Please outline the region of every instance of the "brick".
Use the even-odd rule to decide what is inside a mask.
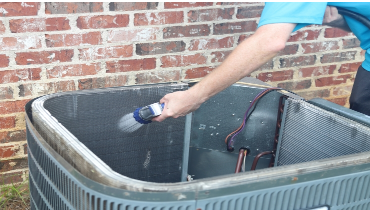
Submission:
[[[28,148],[27,144],[26,144],[21,145],[25,148],[22,149],[24,150],[24,154],[27,155],[28,153],[28,149],[26,148]]]
[[[101,69],[101,64],[99,63],[92,63],[88,64],[74,64],[70,65],[56,66],[50,69],[47,69],[47,77],[50,78],[59,78],[69,76],[79,76],[94,75],[98,73]]]
[[[4,172],[14,170],[23,169],[27,169],[28,167],[28,161],[26,157],[22,158],[6,160],[2,160],[0,163],[0,172]],[[2,184],[2,181],[0,181],[0,184]]]
[[[293,70],[284,70],[286,71],[282,71],[266,72],[258,73],[256,77],[258,79],[265,82],[273,82],[287,80],[293,79]]]
[[[13,99],[14,97],[13,98],[13,93],[14,91],[12,87],[0,87],[0,100],[9,99]]]
[[[171,41],[169,42],[160,42],[150,43],[136,44],[136,54],[139,55],[148,55],[163,54],[168,53],[181,52],[185,50],[185,43],[182,41]]]
[[[264,6],[250,6],[246,7],[239,7],[236,15],[237,19],[252,18],[256,18],[261,16]]]
[[[330,86],[342,84],[347,82],[348,81],[346,80],[351,78],[351,75],[342,75],[338,76],[326,77],[316,79],[315,82],[316,87]]]
[[[127,11],[144,10],[152,10],[157,9],[158,5],[158,2],[110,2],[109,5],[109,11]]]
[[[2,20],[1,22],[0,20],[0,34],[6,33],[5,32],[6,30],[4,25]]]
[[[245,21],[243,22],[233,22],[217,24],[214,24],[214,30],[213,34],[215,35],[230,34],[236,33],[251,32],[255,31],[257,27],[256,21]]]
[[[11,116],[9,117],[0,117],[0,129],[5,129],[14,128],[15,126],[15,116]]]
[[[361,66],[362,62],[357,62],[355,63],[349,63],[341,64],[340,69],[339,67],[338,73],[342,73],[357,72],[358,68]]]
[[[107,39],[109,43],[120,42],[126,42],[145,41],[151,41],[156,39],[156,35],[159,31],[159,28],[146,28],[142,29],[130,29],[126,30],[110,31],[108,33],[108,39]]]
[[[127,14],[120,14],[118,15],[113,15],[115,16],[109,15],[89,16],[82,16],[78,17],[77,22],[77,27],[81,29],[90,29],[111,28],[124,27],[128,26],[129,22],[129,15]]]
[[[212,63],[223,62],[232,51],[220,51],[218,52],[213,52],[212,51],[211,56],[214,56],[211,61]]]
[[[238,44],[240,44],[240,43],[248,38],[254,34],[251,34],[247,35],[243,34],[239,36],[238,40]]]
[[[27,102],[31,100],[29,99],[24,99],[26,100],[12,101],[8,101],[0,102],[0,114],[9,114],[21,112],[24,112],[24,107]]]
[[[274,64],[273,60],[270,60],[270,61],[264,64],[258,69],[256,70],[266,70],[273,69],[274,68]]]
[[[69,20],[65,17],[57,17],[55,18],[37,18],[23,19],[19,19],[9,20],[9,24],[10,30],[13,33],[37,32],[52,31],[62,31],[71,29],[69,24]]]
[[[63,47],[71,46],[92,45],[98,45],[102,44],[102,39],[101,32],[87,32],[89,33],[75,34],[46,34],[45,36],[46,46],[49,47]]]
[[[312,40],[317,40],[321,32],[321,30],[319,29],[310,29],[308,30],[300,30],[292,33],[290,37],[287,42],[307,41]]]
[[[339,46],[337,41],[326,41],[322,42],[306,43],[303,43],[301,44],[303,48],[303,53],[305,54],[310,53],[314,53],[328,51],[335,50],[339,49]]]
[[[343,49],[347,49],[360,47],[360,43],[361,43],[357,38],[353,38],[351,39],[342,39],[343,45]]]
[[[348,61],[355,60],[355,56],[357,52],[355,51],[349,51],[345,52],[338,52],[326,54],[323,54],[322,58],[321,56],[321,63],[331,63],[344,61]]]
[[[7,146],[1,146],[0,144],[0,159],[3,158],[8,158],[16,155],[16,154],[19,150],[19,148],[17,148],[13,145]]]
[[[1,185],[5,185],[21,182],[23,182],[23,177],[22,179],[23,172],[14,172],[12,173],[0,174],[0,178],[1,182],[0,183],[0,187]]]
[[[279,52],[277,56],[289,55],[293,55],[297,53],[299,46],[298,44],[294,44],[290,45],[286,45],[284,49]]]
[[[186,70],[185,75],[185,79],[189,79],[200,78],[205,76],[209,73],[214,69],[216,68],[214,67],[201,67],[197,68],[194,68]]]
[[[66,81],[55,81],[47,83],[36,83],[22,84],[18,86],[19,90],[19,96],[22,97],[32,96],[36,96],[54,93],[59,92],[73,91],[76,90],[75,83],[73,80],[68,80]]]
[[[348,97],[344,97],[340,98],[337,98],[325,99],[339,105],[344,106],[345,106],[348,100]]]
[[[188,22],[196,22],[215,21],[231,19],[234,13],[234,8],[223,8],[221,9],[211,9],[193,10],[189,11],[187,15],[188,15]]]
[[[4,54],[0,54],[0,68],[7,67],[8,67],[9,63],[9,58],[8,56]]]
[[[207,36],[210,34],[210,26],[203,24],[205,25],[197,25],[183,26],[179,26],[167,27],[163,29],[163,37],[164,39],[168,38],[185,37]]]
[[[279,83],[277,86],[284,89],[291,90],[296,90],[309,89],[311,85],[311,80],[304,80],[302,81],[295,81],[291,82]]]
[[[119,86],[123,86],[127,84],[128,78],[128,76],[126,75],[118,75],[116,76],[105,77],[93,78],[79,79],[78,82],[78,86],[80,90],[84,89],[103,88]]]
[[[101,47],[89,48],[79,49],[79,59],[84,61],[91,60],[103,59],[112,58],[118,58],[131,57],[133,54],[133,46],[131,45],[122,45],[124,46],[119,46]]]
[[[2,8],[0,12],[2,17],[22,16],[36,16],[40,7],[40,3],[36,3],[35,1],[34,3],[28,2],[1,2],[0,4],[0,8]]]
[[[179,23],[183,23],[184,21],[184,16],[183,11],[178,11],[174,12],[163,12],[143,13],[138,13],[134,14],[134,25],[137,26],[156,25],[172,24]]]
[[[309,100],[315,98],[321,98],[328,97],[330,94],[330,90],[328,89],[325,89],[321,90],[315,90],[311,91],[313,90],[301,92],[296,93],[307,100]]]
[[[0,50],[4,51],[17,50],[36,49],[37,49],[42,47],[41,42],[41,36],[35,35],[37,36],[33,36],[29,35],[30,36],[14,37],[0,37]]]
[[[324,37],[327,38],[334,38],[346,36],[350,35],[351,33],[338,28],[326,28],[324,33]]]
[[[155,69],[156,67],[156,59],[154,58],[144,58],[146,59],[126,60],[114,61],[110,61],[106,62],[107,68],[107,73],[113,73],[122,72],[135,71],[146,70]]]
[[[72,61],[72,57],[74,56],[74,52],[71,48],[71,50],[50,51],[34,52],[26,52],[16,53],[16,57],[15,60],[18,66],[19,65],[42,64],[66,62]]]
[[[41,69],[42,68],[26,68],[28,69],[9,70],[4,71],[0,71],[0,84],[12,83],[20,81],[39,80],[40,80],[41,76],[40,77]]]
[[[102,2],[88,2],[90,3],[82,2],[45,2],[45,14],[66,14],[85,13],[102,12],[104,11]]]
[[[25,141],[26,139],[26,130],[18,130],[16,131],[10,131],[0,132],[0,143],[5,143],[21,141]]]
[[[188,49],[191,51],[198,50],[208,50],[212,49],[229,48],[233,47],[234,42],[234,38],[232,37],[225,37],[223,38],[214,38],[208,39],[210,38],[203,39],[191,40],[190,45]]]
[[[333,90],[333,95],[336,96],[344,96],[342,95],[349,96],[351,93],[353,85],[348,85],[350,86],[346,86],[334,87]]]
[[[216,5],[224,5],[222,6],[231,5],[241,5],[248,4],[252,4],[261,3],[259,2],[217,2]]]
[[[213,4],[213,2],[164,2],[164,8],[167,9],[182,8],[193,7],[197,7],[212,6]]]
[[[202,54],[195,54],[193,55],[170,55],[161,57],[161,61],[162,65],[161,66],[162,68],[175,67],[185,66],[194,65],[198,64],[198,65],[202,64],[206,64],[207,58],[207,57]]]
[[[154,83],[167,82],[178,81],[180,78],[180,71],[178,70],[173,70],[169,71],[163,70],[161,71],[149,72],[143,73],[139,73],[136,75],[135,84],[143,84]]]
[[[318,76],[334,74],[333,73],[336,68],[336,65],[330,65],[328,66],[319,66],[303,68],[300,68],[298,73],[300,77],[314,77]]]
[[[280,63],[280,68],[285,68],[290,67],[301,66],[314,65],[316,61],[316,55],[311,55],[309,56],[302,56],[285,58],[281,58],[279,59]]]

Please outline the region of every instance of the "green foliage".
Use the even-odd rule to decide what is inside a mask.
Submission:
[[[30,192],[29,189],[28,180],[26,180],[20,183],[14,183],[12,182],[11,184],[5,185],[4,180],[4,176],[2,176],[2,179],[0,185],[0,210],[5,210],[12,209],[16,206],[20,209],[29,209],[29,196]],[[6,177],[9,178],[13,181],[12,177]]]

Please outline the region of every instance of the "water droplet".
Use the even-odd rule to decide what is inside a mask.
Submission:
[[[232,116],[235,116],[235,114],[232,114]]]
[[[213,136],[213,133],[210,135]]]
[[[264,124],[263,120],[261,123],[262,124]]]
[[[219,133],[216,133],[216,135],[219,135]]]

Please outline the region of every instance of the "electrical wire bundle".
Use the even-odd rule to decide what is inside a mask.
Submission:
[[[256,96],[253,100],[245,113],[243,122],[238,129],[237,129],[231,133],[225,138],[225,142],[227,146],[227,151],[232,152],[234,151],[234,138],[244,129],[246,122],[249,118],[252,112],[254,111],[256,103],[265,95],[270,92],[274,90],[281,90],[281,88],[273,87],[272,88],[268,88],[264,90],[258,94]],[[253,110],[252,108],[253,106]]]

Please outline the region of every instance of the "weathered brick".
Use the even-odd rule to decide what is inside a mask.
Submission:
[[[300,56],[296,57],[282,58],[279,59],[280,63],[280,68],[285,68],[289,67],[302,66],[312,65],[315,64],[316,60],[316,55],[312,55],[308,56]]]
[[[362,43],[357,39],[359,38],[353,38],[351,39],[342,39],[343,45],[343,49],[347,49],[352,48],[360,47],[360,43]]]
[[[28,168],[28,161],[26,157],[22,158],[12,159],[6,160],[2,160],[0,163],[0,172],[4,172],[13,170],[24,169]],[[0,181],[0,184],[2,184],[2,181]]]
[[[284,71],[265,72],[262,72],[257,74],[256,78],[262,81],[267,82],[273,82],[287,80],[293,79],[293,70],[286,70]]]
[[[24,112],[24,108],[25,104],[29,102],[30,100],[31,99],[26,99],[24,100],[12,101],[8,101],[0,102],[0,114],[8,114],[20,112]]]
[[[0,100],[6,99],[10,99],[14,98],[13,96],[13,92],[14,92],[12,87],[0,87]]]
[[[69,76],[80,76],[93,75],[97,74],[100,70],[101,68],[101,64],[99,63],[91,63],[89,64],[75,64],[59,66],[56,66],[50,69],[47,69],[47,77],[50,78],[59,78]]]
[[[259,2],[217,2],[216,5],[223,5],[221,6],[230,5],[241,5],[248,4],[252,4],[261,3]]]
[[[349,96],[351,93],[353,85],[347,85],[349,86],[344,86],[334,87],[333,90],[333,95],[336,96],[342,96],[344,95]]]
[[[9,117],[0,117],[0,129],[4,129],[13,128],[15,127],[15,116],[11,116]]]
[[[9,58],[8,56],[4,54],[0,54],[0,68],[7,67],[8,67],[9,63]]]
[[[139,55],[150,55],[161,54],[177,52],[181,52],[185,50],[185,46],[186,44],[182,41],[172,41],[168,42],[160,42],[150,43],[136,44],[136,54]]]
[[[188,15],[188,21],[191,22],[199,22],[212,21],[216,21],[228,19],[232,19],[232,17],[234,13],[234,8],[224,8],[220,9],[211,9],[193,10],[189,11],[187,15]]]
[[[231,22],[218,24],[214,24],[213,28],[214,32],[213,32],[215,35],[230,34],[234,33],[251,32],[255,31],[257,27],[256,21],[246,21],[242,22]]]
[[[124,27],[128,26],[129,22],[129,15],[127,14],[119,14],[114,16],[110,15],[89,16],[82,16],[78,17],[77,22],[77,27],[81,29],[90,29],[111,28]]]
[[[21,141],[25,141],[26,139],[26,130],[18,130],[16,131],[8,131],[0,132],[0,143],[5,143]]]
[[[154,83],[167,82],[178,81],[180,78],[180,71],[178,70],[170,70],[172,71],[160,70],[162,71],[149,72],[143,73],[139,73],[136,75],[135,84],[143,84]]]
[[[13,184],[16,183],[23,182],[23,177],[22,179],[23,172],[11,172],[13,173],[0,174],[0,180],[3,180],[0,182],[0,186],[3,185]]]
[[[74,52],[71,48],[71,50],[50,51],[34,52],[26,52],[16,53],[16,57],[15,60],[18,66],[19,65],[42,64],[46,64],[53,63],[58,62],[56,63],[63,62],[67,62],[72,61],[72,58],[74,54]]]
[[[103,3],[101,2],[87,2],[89,3],[83,2],[45,2],[45,14],[65,14],[84,13],[103,12]]]
[[[112,43],[115,42],[126,42],[145,41],[151,41],[156,39],[156,33],[160,32],[159,31],[159,28],[146,28],[142,29],[133,29],[114,31],[109,31],[108,34],[108,42]]]
[[[101,32],[87,32],[89,33],[75,34],[46,34],[45,36],[46,46],[49,47],[63,47],[71,46],[92,45],[98,45],[102,44],[102,39]]]
[[[319,66],[303,68],[299,69],[299,71],[298,73],[300,77],[313,77],[318,76],[334,74],[333,73],[336,68],[336,65],[330,65],[328,66]]]
[[[109,5],[109,11],[127,11],[144,10],[150,10],[157,9],[158,5],[158,2],[110,2]]]
[[[225,38],[220,37],[222,38],[214,38],[208,39],[210,38],[203,39],[191,40],[190,45],[188,49],[191,51],[196,50],[208,50],[212,49],[229,48],[233,47],[234,42],[234,38],[232,37],[223,37]]]
[[[14,156],[15,156],[15,155],[19,150],[19,148],[13,145],[5,146],[0,145],[0,158],[8,158]]]
[[[337,41],[326,41],[322,42],[306,43],[303,43],[301,44],[303,48],[303,53],[307,54],[308,53],[314,53],[328,51],[335,50],[339,49],[339,46]]]
[[[350,35],[351,33],[338,28],[326,28],[324,33],[324,37],[327,38],[334,38],[346,36]]]
[[[79,49],[79,59],[84,61],[89,60],[93,60],[111,58],[118,58],[131,57],[133,54],[133,46],[131,45],[124,45],[122,46],[117,46],[101,47],[89,48]]]
[[[268,61],[268,62],[264,64],[258,69],[256,70],[264,70],[273,69],[274,68],[274,64],[273,60],[272,60]]]
[[[53,31],[62,31],[71,29],[69,24],[69,20],[65,17],[57,17],[55,18],[37,18],[23,19],[19,19],[9,20],[9,24],[10,30],[13,33],[36,32]]]
[[[40,68],[26,68],[28,69],[9,70],[4,71],[0,71],[0,84],[12,83],[20,81],[39,80],[40,80],[40,76],[41,70]]]
[[[344,61],[348,61],[355,60],[355,56],[357,52],[355,51],[348,51],[346,52],[339,52],[324,54],[323,55],[321,58],[321,63],[331,63]]]
[[[125,86],[128,80],[128,76],[126,75],[115,75],[117,76],[101,77],[97,78],[93,78],[79,79],[78,82],[78,86],[80,90],[84,89],[103,88],[119,86]]]
[[[3,17],[22,16],[36,16],[40,7],[40,3],[33,2],[35,3],[27,2],[0,2],[0,8],[2,8],[0,12],[1,16]]]
[[[207,60],[207,56],[206,58],[203,54],[195,54],[193,55],[170,55],[161,57],[161,61],[162,65],[161,66],[162,68],[173,67],[186,66],[200,64],[205,64]]]
[[[214,69],[216,68],[214,67],[201,67],[197,68],[194,68],[186,70],[185,75],[185,79],[189,79],[200,78],[205,76],[209,73]]]
[[[183,11],[177,11],[173,12],[163,12],[143,13],[136,13],[134,16],[134,24],[135,26],[156,25],[173,24],[178,23],[183,23],[184,19],[184,16]]]
[[[341,75],[339,76],[325,77],[316,79],[315,82],[316,87],[330,86],[342,84],[347,82],[347,79],[351,78],[351,75]]]
[[[156,59],[154,58],[145,58],[145,59],[125,60],[114,61],[110,61],[106,62],[107,69],[107,73],[125,72],[132,71],[146,70],[155,69],[156,67]]]
[[[291,90],[299,90],[306,89],[310,88],[311,84],[311,80],[305,80],[301,81],[297,81],[289,82],[279,83],[277,86],[284,89]]]
[[[4,25],[2,20],[1,22],[0,20],[0,34],[6,33],[5,32],[6,30]]]
[[[211,56],[214,56],[211,61],[212,63],[223,62],[232,51],[220,51],[218,52],[213,52],[212,51]]]
[[[239,44],[245,40],[246,39],[253,35],[254,34],[250,34],[248,35],[243,34],[239,36],[238,40],[238,44]]]
[[[22,145],[23,147],[24,154],[27,155],[28,153],[28,147],[26,143]]]
[[[288,42],[305,41],[313,40],[317,40],[321,32],[321,29],[309,29],[307,30],[300,30],[292,33],[289,39],[288,38]]]
[[[328,89],[324,89],[320,90],[313,90],[301,92],[297,92],[298,96],[299,95],[307,100],[309,100],[315,98],[321,98],[328,97],[330,94],[330,90]]]
[[[297,53],[299,46],[298,44],[294,44],[290,45],[286,45],[284,49],[279,52],[277,56],[288,55],[292,55]]]
[[[164,8],[167,9],[179,8],[194,7],[213,6],[213,2],[164,2]]]
[[[35,49],[40,48],[42,47],[41,42],[41,36],[35,35],[37,36],[28,35],[30,36],[14,37],[0,37],[0,50],[4,51],[17,50]]]
[[[341,64],[341,66],[339,70],[338,69],[338,73],[344,73],[353,72],[357,72],[358,69],[362,62],[358,62],[354,63],[349,63]]]
[[[344,97],[340,98],[333,98],[325,99],[339,105],[344,106],[345,106],[348,100],[348,97]]]
[[[237,11],[237,16],[236,14],[237,19],[252,18],[260,17],[264,6],[249,6],[247,7],[239,7]]]
[[[168,38],[185,37],[205,36],[208,36],[210,33],[210,26],[209,26],[205,24],[203,25],[197,25],[183,26],[179,26],[167,27],[163,29],[163,37],[164,39]]]
[[[36,83],[22,84],[18,86],[19,90],[19,96],[22,97],[32,96],[36,96],[54,93],[59,92],[73,91],[76,90],[74,81],[72,80],[68,80],[66,81],[55,81],[47,83]]]

